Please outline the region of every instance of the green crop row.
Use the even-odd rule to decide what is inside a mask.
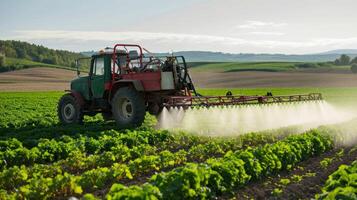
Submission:
[[[3,128],[9,128],[22,127],[29,126],[33,128],[37,126],[45,126],[54,124],[58,122],[56,115],[56,105],[60,96],[64,93],[60,92],[48,92],[44,93],[0,93],[0,111],[0,130]]]
[[[200,144],[196,141],[196,145],[192,145],[187,151],[181,150],[175,153],[165,150],[160,152],[155,155],[149,155],[155,153],[155,147],[148,145],[139,145],[137,149],[142,147],[141,156],[132,157],[129,152],[125,151],[126,146],[120,146],[114,151],[108,151],[101,155],[93,155],[86,157],[80,152],[75,152],[65,160],[60,161],[49,165],[36,164],[32,167],[18,166],[3,170],[0,174],[0,188],[5,189],[8,191],[13,191],[17,188],[22,188],[31,187],[31,194],[23,194],[27,197],[35,196],[46,198],[37,192],[36,188],[32,188],[31,183],[41,180],[51,180],[56,181],[60,177],[66,176],[68,181],[76,180],[72,184],[78,185],[74,188],[84,188],[87,192],[97,188],[104,183],[108,184],[122,179],[132,179],[132,176],[138,177],[146,173],[151,173],[186,163],[187,161],[192,161],[199,162],[215,156],[222,156],[226,152],[230,150],[235,150],[242,148],[241,141],[245,141],[244,136],[239,140],[235,139],[216,139]],[[264,143],[269,142],[267,137],[256,134],[246,134],[248,145],[252,145],[251,139],[255,136],[256,143]],[[68,192],[61,193],[57,187],[50,189],[46,189],[41,187],[41,191],[48,191],[46,195],[51,195],[55,189],[57,194],[66,195]],[[192,139],[197,139],[196,136],[183,135],[185,143],[192,144]],[[117,176],[118,172],[118,168],[125,169],[127,176]],[[83,180],[93,180],[90,184],[84,182]],[[122,158],[119,160],[114,160],[116,155]],[[126,164],[117,162],[131,160]],[[80,175],[75,176],[86,169],[87,171]],[[47,185],[57,185],[54,183],[47,183]],[[68,174],[68,172],[76,172],[76,174]],[[93,182],[101,179],[100,183]],[[101,167],[111,165],[111,167]]]
[[[68,136],[61,136],[58,140],[52,139],[41,139],[35,147],[29,148],[24,147],[22,143],[16,139],[12,138],[4,141],[0,141],[0,169],[23,165],[30,166],[36,164],[43,164],[61,161],[61,165],[71,168],[70,162],[62,162],[66,159],[73,160],[73,156],[77,158],[79,162],[91,164],[96,166],[102,162],[99,161],[107,159],[113,162],[121,162],[136,158],[145,151],[148,153],[155,152],[166,149],[172,151],[176,151],[180,149],[186,149],[193,146],[197,146],[197,151],[201,150],[197,145],[207,143],[213,140],[221,145],[225,145],[225,149],[233,148],[238,145],[245,145],[247,146],[275,142],[278,138],[287,136],[285,132],[274,134],[264,133],[253,133],[247,134],[234,138],[215,138],[205,137],[184,133],[173,134],[167,131],[157,130],[147,128],[146,130],[136,131],[130,131],[120,132],[112,130],[99,133],[97,137],[79,136],[76,139]],[[89,168],[84,166],[83,170]]]
[[[323,194],[316,195],[316,199],[320,199],[320,200],[324,199],[328,200],[341,199],[357,199],[357,160],[356,160],[349,166],[345,165],[341,165],[336,171],[329,176],[327,181],[322,189]]]
[[[224,193],[243,186],[250,181],[274,174],[282,170],[288,170],[299,162],[313,156],[318,155],[334,147],[332,141],[329,137],[314,131],[312,131],[305,134],[290,136],[283,140],[272,144],[268,144],[261,147],[245,149],[234,152],[228,152],[223,158],[211,159],[203,164],[189,163],[182,167],[177,168],[169,172],[164,172],[153,176],[148,183],[141,186],[131,186],[127,187],[120,184],[114,184],[107,195],[107,199],[212,199]]]
[[[36,163],[48,163],[63,159],[73,155],[73,152],[83,152],[87,154],[100,154],[106,151],[108,151],[115,147],[119,147],[124,145],[129,148],[133,148],[141,144],[156,145],[171,141],[171,143],[177,142],[171,134],[167,131],[156,130],[119,132],[112,130],[103,132],[101,136],[96,139],[84,136],[77,138],[73,138],[66,136],[61,137],[61,141],[44,139],[39,142],[37,146],[30,149],[23,147],[21,143],[15,139],[12,139],[4,141],[0,141],[0,169],[17,165],[32,165]]]
[[[117,164],[119,163],[123,164],[124,161],[128,161],[128,166],[131,172],[137,171],[141,173],[145,172],[158,171],[161,166],[168,167],[172,161],[167,159],[173,155],[170,151],[164,150],[160,152],[157,152],[155,147],[148,145],[141,145],[131,150],[124,146],[120,146],[113,151],[108,151],[101,155],[92,155],[87,157],[80,152],[74,152],[73,155],[66,159],[49,165],[36,164],[31,167],[20,166],[22,167],[15,166],[4,170],[0,173],[0,188],[4,188],[8,190],[13,190],[24,184],[31,181],[31,179],[37,179],[41,177],[51,178],[61,174],[68,173],[79,174],[85,171],[92,169],[111,166],[113,168],[117,168]],[[182,162],[178,163],[186,162],[186,160],[197,161],[201,161],[213,156],[214,155],[222,155],[229,149],[237,149],[241,147],[239,143],[236,145],[232,145],[232,141],[223,142],[217,141],[212,141],[204,144],[199,144],[190,148],[187,152],[183,150],[178,151],[181,156]]]
[[[194,160],[196,155],[198,160],[201,152],[207,152],[207,157],[212,157],[209,153],[222,151],[219,146],[208,144],[197,154],[196,148],[194,148],[190,151],[181,150],[174,153],[165,150],[155,155],[145,155],[131,161],[127,164],[122,164],[116,163],[109,167],[99,167],[85,172],[80,175],[73,175],[66,173],[59,173],[52,178],[42,176],[43,173],[38,173],[29,179],[27,169],[23,166],[19,168],[15,167],[10,170],[4,170],[1,176],[0,186],[3,188],[14,191],[19,191],[11,194],[18,199],[42,199],[73,195],[82,193],[83,190],[89,192],[102,188],[116,181],[125,180],[130,180],[141,175],[174,167],[185,163],[189,158]],[[44,168],[44,170],[51,173],[60,172],[60,168],[55,169]],[[25,183],[29,183],[22,186],[21,185]]]

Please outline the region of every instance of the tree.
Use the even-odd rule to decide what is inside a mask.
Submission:
[[[352,64],[351,69],[351,70],[353,73],[357,73],[357,64],[355,63],[356,64]]]
[[[26,58],[27,57],[27,53],[25,49],[19,48],[17,49],[16,50],[17,54],[19,58]]]
[[[355,64],[353,63],[357,64],[357,57],[355,57],[355,58],[351,60],[351,64]]]
[[[6,46],[4,52],[7,57],[17,58],[15,57],[17,57],[17,53],[16,50],[8,46]]]
[[[344,54],[340,56],[342,57],[339,58],[340,62],[340,65],[349,65],[350,64],[350,60],[351,60],[349,56]]]
[[[339,64],[340,66],[340,59],[336,59],[334,62],[334,64],[338,66]]]
[[[76,53],[68,51],[60,50],[56,50],[50,49],[40,45],[30,44],[31,43],[9,40],[0,40],[0,53],[2,53],[8,58],[20,58],[34,61],[39,62],[45,62],[45,63],[61,65],[66,66],[70,66],[74,63],[77,58],[83,57],[83,55],[79,53]]]
[[[0,67],[4,67],[6,64],[6,59],[5,55],[1,54],[0,55]]]

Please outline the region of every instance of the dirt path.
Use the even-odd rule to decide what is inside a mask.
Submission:
[[[309,159],[301,163],[293,170],[289,172],[283,172],[273,177],[264,179],[264,180],[250,184],[242,189],[235,191],[234,196],[226,196],[225,199],[264,199],[309,199],[314,198],[315,194],[321,193],[321,189],[330,174],[337,170],[341,164],[351,164],[357,157],[357,151],[354,151],[349,155],[349,149],[346,149],[341,157],[336,156],[341,149],[336,149],[320,156]],[[325,168],[321,166],[320,162],[326,158],[335,158],[330,165]],[[285,184],[282,183],[288,179],[291,183]],[[302,180],[296,180],[300,178]]]

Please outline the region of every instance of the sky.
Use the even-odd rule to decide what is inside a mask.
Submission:
[[[355,10],[357,6],[357,0],[149,0],[55,0],[0,0],[0,40],[20,40],[42,45],[52,48],[79,51],[98,50],[119,43],[132,43],[139,44],[154,52],[164,52],[197,50],[233,53],[271,53],[302,54],[317,53],[337,49],[357,49],[357,28],[356,24],[357,14]]]

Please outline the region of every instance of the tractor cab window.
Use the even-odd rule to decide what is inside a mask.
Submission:
[[[117,59],[115,63],[114,64],[114,72],[113,69],[113,65],[112,60],[111,58],[111,63],[110,68],[111,66],[111,72],[117,74],[121,74],[121,73],[126,66],[127,61],[126,63],[127,57],[124,55],[121,55],[117,56]]]
[[[94,75],[101,76],[99,75],[104,75],[104,58],[97,58],[94,60],[94,64],[93,69]]]
[[[140,57],[137,51],[129,51],[128,53],[126,52],[122,53],[124,52],[118,54],[116,61],[114,64],[114,73],[117,74],[125,74],[129,71],[135,72],[139,70],[141,67],[140,61]],[[113,63],[111,63],[111,70],[113,74]]]

